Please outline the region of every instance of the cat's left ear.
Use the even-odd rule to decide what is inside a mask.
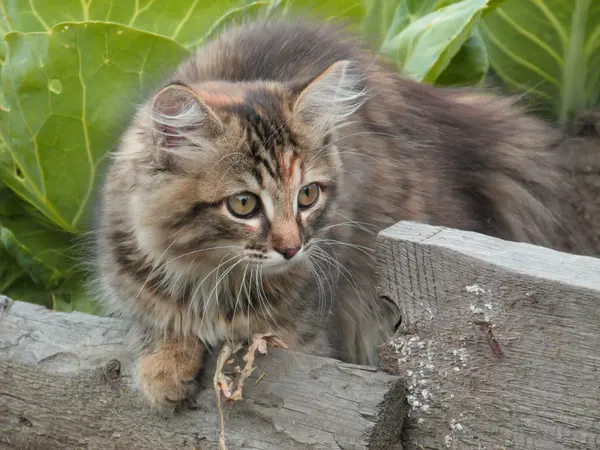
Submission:
[[[347,60],[342,60],[334,63],[315,78],[301,86],[297,91],[297,97],[294,104],[293,111],[307,124],[315,128],[317,132],[326,132],[330,129],[347,120],[353,113],[359,109],[366,100],[366,91],[365,86],[361,79],[363,73],[355,62]]]

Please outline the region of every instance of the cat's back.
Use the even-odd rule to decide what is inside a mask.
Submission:
[[[351,125],[345,127],[337,143],[338,147],[357,149],[342,156],[345,171],[362,181],[355,186],[347,182],[339,206],[348,210],[349,216],[357,213],[359,221],[371,221],[378,216],[377,228],[388,226],[401,219],[410,219],[481,232],[503,238],[562,248],[565,234],[563,199],[570,188],[557,166],[555,149],[562,139],[561,134],[540,120],[526,115],[513,99],[497,97],[478,88],[442,89],[416,82],[398,75],[396,68],[363,47],[360,40],[350,35],[339,25],[319,23],[304,19],[285,20],[277,19],[253,22],[229,28],[204,45],[175,72],[172,79],[192,85],[206,81],[252,82],[262,80],[285,82],[314,78],[339,60],[350,60],[358,64],[361,73],[355,89],[365,88],[369,98],[355,112]],[[378,200],[355,208],[363,186],[368,186],[370,196]]]
[[[344,32],[340,26],[322,24],[304,20],[291,21],[279,19],[257,21],[228,29],[200,48],[197,53],[183,64],[174,75],[173,79],[191,83],[209,80],[219,80],[245,82],[260,80],[287,81],[312,76],[323,71],[336,61],[348,59],[362,59],[357,42]]]

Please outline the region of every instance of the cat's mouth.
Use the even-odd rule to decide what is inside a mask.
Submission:
[[[263,273],[272,274],[277,274],[292,270],[307,260],[307,253],[304,247],[301,247],[293,256],[283,255],[275,251],[270,251],[266,254],[262,254],[259,258],[254,257],[250,257],[250,262],[254,265],[260,267],[263,271]]]

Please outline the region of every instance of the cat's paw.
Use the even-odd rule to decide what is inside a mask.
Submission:
[[[171,412],[184,401],[193,399],[198,392],[199,384],[196,379],[201,367],[201,355],[199,350],[193,352],[171,344],[162,346],[155,352],[145,356],[139,361],[137,374],[138,384],[143,395],[151,407],[162,412]]]

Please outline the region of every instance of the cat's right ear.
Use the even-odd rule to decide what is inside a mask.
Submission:
[[[168,150],[196,143],[198,144],[222,131],[223,125],[213,111],[203,102],[192,88],[180,83],[174,83],[160,90],[155,96],[151,105],[151,115],[154,144],[159,148]]]

